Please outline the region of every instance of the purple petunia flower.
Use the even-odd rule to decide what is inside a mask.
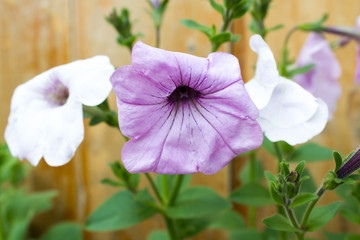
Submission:
[[[301,67],[311,64],[315,64],[315,66],[307,73],[294,76],[294,80],[303,87],[310,92],[316,97],[318,97],[325,101],[329,109],[329,119],[331,119],[333,114],[336,109],[337,102],[341,95],[341,87],[338,81],[341,74],[340,64],[333,53],[329,44],[320,34],[314,33],[311,32],[297,59],[296,66]]]
[[[132,65],[121,67],[115,71],[110,80],[116,93],[119,117],[119,126],[124,135],[132,139],[122,148],[122,161],[129,172],[154,172],[162,174],[184,174],[200,172],[207,174],[213,174],[220,170],[239,154],[260,147],[263,138],[261,129],[256,120],[259,112],[245,90],[241,75],[238,61],[233,55],[225,53],[212,53],[206,58],[197,57],[182,53],[171,52],[151,47],[138,41],[133,48],[132,57]]]
[[[352,173],[360,168],[360,148],[358,148],[345,163],[336,173],[337,177],[343,179],[341,178],[345,178],[348,176]]]

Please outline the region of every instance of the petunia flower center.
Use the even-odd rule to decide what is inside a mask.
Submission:
[[[168,97],[168,101],[171,103],[178,103],[183,101],[194,100],[200,97],[200,92],[199,92],[192,88],[187,86],[178,86]]]
[[[52,105],[59,106],[61,106],[65,104],[69,96],[69,89],[61,82],[57,79],[45,90],[45,97],[48,102]]]

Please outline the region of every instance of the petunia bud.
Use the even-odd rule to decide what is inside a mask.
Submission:
[[[295,171],[291,171],[289,175],[287,177],[287,181],[290,182],[297,182],[299,178],[299,173]]]
[[[355,171],[360,168],[360,148],[358,148],[348,159],[345,163],[336,173],[337,177],[341,179],[348,177],[351,174]]]

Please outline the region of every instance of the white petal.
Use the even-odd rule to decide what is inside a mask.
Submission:
[[[260,116],[266,119],[271,122],[275,125],[280,126],[284,128],[299,124],[308,120],[314,115],[317,110],[318,104],[315,98],[308,92],[296,83],[290,80],[281,77],[279,83],[276,87],[268,104],[264,109],[260,110]]]
[[[275,87],[279,80],[279,76],[275,60],[270,48],[261,37],[260,35],[253,35],[250,39],[250,46],[252,50],[258,54],[258,60],[256,66],[256,71],[255,78],[250,81],[246,88],[255,104],[260,109],[266,106],[270,98]]]
[[[254,78],[249,81],[245,84],[246,91],[247,91],[251,99],[259,110],[263,109],[269,102],[273,92],[274,86],[272,85],[266,85]]]
[[[44,124],[44,128],[47,133],[44,140],[44,160],[51,166],[60,166],[65,164],[71,160],[84,137],[84,131],[82,111],[82,105],[81,103],[70,98],[65,105],[54,109],[48,113],[48,121]]]
[[[111,88],[110,77],[113,72],[114,72],[114,68],[111,64],[109,58],[106,56],[96,56],[88,59],[75,61],[71,63],[60,66],[53,69],[56,73],[59,78],[69,89],[71,95],[77,96],[78,100],[85,105],[94,106],[99,104],[105,100],[110,92]]]
[[[306,142],[318,134],[322,132],[327,122],[328,116],[328,109],[326,104],[319,98],[315,100],[318,104],[318,107],[314,115],[310,119],[306,121],[286,128],[278,125],[274,125],[267,119],[259,118],[258,120],[261,126],[266,129],[265,134],[272,142],[280,141],[282,140],[292,145],[294,145]]]

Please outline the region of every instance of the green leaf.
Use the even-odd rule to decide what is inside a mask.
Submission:
[[[149,207],[143,203],[139,201],[135,201],[134,196],[127,190],[117,193],[108,199],[94,211],[86,221],[85,226],[87,230],[92,231],[107,231],[124,229],[134,225],[151,217],[157,212],[154,209]]]
[[[213,0],[209,0],[210,3],[213,8],[214,9],[218,12],[224,17],[225,13],[225,9],[224,6],[218,3]]]
[[[271,182],[269,186],[270,188],[270,195],[273,201],[279,205],[283,205],[283,201],[281,196],[276,189],[276,186],[274,182]]]
[[[326,240],[345,240],[347,235],[346,233],[335,233],[331,232],[323,231],[324,237],[325,235]]]
[[[300,177],[301,175],[306,163],[305,161],[300,161],[296,167],[295,170],[299,175]]]
[[[334,171],[336,172],[341,168],[343,160],[342,161],[342,157],[340,153],[336,151],[333,151],[333,157],[335,161],[335,164],[336,166]]]
[[[347,235],[345,240],[359,240],[360,239],[360,235],[356,234],[349,234]]]
[[[192,219],[177,219],[176,222],[177,226],[181,229],[181,233],[184,238],[188,238],[193,236],[201,232],[207,228],[213,219],[213,216],[209,217],[209,216],[205,217]]]
[[[307,162],[311,162],[328,160],[332,158],[332,150],[319,145],[314,143],[308,143],[303,145],[298,148],[288,157],[288,161],[293,162],[298,162],[302,160],[304,160]]]
[[[192,20],[188,19],[184,19],[180,21],[183,25],[191,29],[198,30],[202,32],[208,36],[209,37],[211,37],[211,28],[207,26],[200,24]]]
[[[231,193],[229,199],[234,202],[243,204],[251,206],[263,206],[272,204],[273,202],[270,196],[268,189],[261,185],[261,184],[253,182],[250,182],[245,184]]]
[[[265,178],[266,178],[269,183],[272,182],[277,182],[278,179],[270,172],[268,171],[264,171]]]
[[[280,29],[284,27],[284,24],[279,24],[273,27],[265,29],[267,30],[265,31],[269,32],[274,31]]]
[[[106,179],[102,179],[101,182],[103,184],[109,185],[115,187],[122,187],[126,186],[124,184],[113,180],[108,178],[104,178]]]
[[[296,228],[291,225],[287,218],[282,215],[278,214],[276,214],[268,218],[263,219],[263,221],[262,221],[268,228],[280,231],[295,232],[300,232],[300,230]]]
[[[342,202],[335,202],[328,205],[315,208],[312,212],[309,218],[308,227],[308,231],[313,231],[318,229],[322,227],[332,220],[338,211],[340,207],[342,204]]]
[[[209,227],[212,228],[219,229],[232,230],[236,230],[241,229],[246,227],[245,222],[241,215],[240,215],[234,211],[230,210],[222,213],[218,216],[215,219],[210,225]]]
[[[289,208],[293,208],[307,203],[318,198],[319,197],[315,194],[311,193],[303,193],[298,195],[297,195],[292,202],[289,207]]]
[[[167,232],[158,230],[151,232],[147,238],[147,240],[170,240],[169,236],[168,236]]]
[[[214,44],[218,45],[219,46],[224,43],[226,42],[230,42],[232,39],[232,34],[229,32],[222,32],[220,33],[210,37],[210,41]]]
[[[239,175],[239,179],[240,179],[242,183],[247,183],[251,181],[250,176],[250,160],[248,160],[246,164],[241,171]],[[258,159],[255,159],[254,163],[255,167],[254,181],[259,182],[261,182],[263,178],[263,172],[264,172],[262,164]]]
[[[308,72],[315,67],[315,64],[309,64],[307,65],[293,69],[288,71],[288,76],[291,77],[295,75],[302,74],[304,74]]]
[[[342,208],[340,212],[348,221],[358,224],[360,224],[360,217],[359,212],[354,212],[353,209],[346,208]]]
[[[174,219],[182,219],[197,218],[214,215],[226,209],[231,208],[231,204],[227,201],[221,197],[213,190],[209,188],[205,187],[197,186],[199,187],[192,187],[185,190],[180,194],[174,205],[166,209],[166,214],[170,217]]]
[[[238,230],[230,231],[229,236],[229,240],[238,240],[242,239],[247,240],[247,239],[256,240],[263,240],[262,234],[256,230],[252,229],[242,229]]]
[[[274,143],[272,142],[264,135],[262,146],[264,149],[274,156],[278,156],[276,154],[275,146],[274,148]]]
[[[322,29],[322,24],[327,20],[328,16],[328,14],[324,14],[320,20],[310,23],[305,23],[298,25],[298,27],[300,30],[307,31],[318,31]]]
[[[239,40],[241,36],[239,35],[233,35],[232,33],[231,38],[231,42],[235,42],[239,41]]]
[[[80,225],[75,223],[67,222],[62,222],[64,223],[57,224],[45,233],[40,239],[41,240],[65,240],[63,239],[70,240],[81,240],[82,238],[82,230]]]

